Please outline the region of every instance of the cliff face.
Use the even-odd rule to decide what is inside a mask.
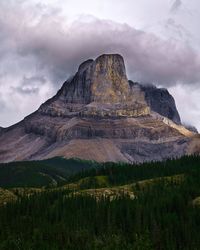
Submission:
[[[34,113],[27,117],[21,122],[9,128],[4,129],[0,137],[0,162],[18,160],[41,159],[57,156],[72,157],[101,161],[132,161],[139,162],[153,160],[159,160],[183,155],[187,153],[189,143],[195,134],[180,125],[180,118],[176,109],[174,100],[166,90],[144,86],[128,81],[126,74],[125,65],[122,56],[114,54],[115,55],[103,55],[94,60],[90,59],[80,65],[75,76],[65,82],[62,87],[55,96],[46,102]]]
[[[124,62],[123,58],[119,55],[103,55],[94,60],[88,60],[80,65],[78,71],[71,81],[65,83],[60,94],[59,100],[60,99],[64,100],[68,103],[81,104],[88,104],[92,102],[101,103],[120,103],[127,102],[129,93],[129,86],[126,74]]]
[[[178,124],[181,124],[181,120],[178,112],[176,106],[174,98],[171,96],[167,89],[162,88],[158,88],[155,86],[150,84],[142,85],[144,84],[135,83],[131,81],[129,81],[129,83],[134,92],[137,88],[143,93],[146,102],[151,109],[156,112],[163,116],[168,118]]]
[[[103,55],[99,57],[94,61],[92,60],[88,60],[80,65],[78,71],[72,79],[65,82],[63,86],[56,96],[50,101],[41,106],[39,112],[53,116],[70,117],[77,115],[81,116],[112,117],[121,117],[119,116],[135,117],[150,114],[150,110],[145,100],[138,98],[138,95],[131,93],[130,86],[127,77],[123,58],[119,55]]]

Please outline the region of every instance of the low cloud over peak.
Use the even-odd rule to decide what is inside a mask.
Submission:
[[[32,57],[36,68],[43,70],[56,82],[62,80],[69,74],[73,72],[81,61],[91,57],[95,57],[103,53],[119,53],[123,54],[127,62],[130,75],[136,75],[140,80],[156,82],[165,85],[173,85],[178,82],[187,83],[194,83],[200,80],[200,75],[198,71],[200,64],[199,55],[190,47],[174,41],[164,41],[152,34],[139,31],[127,25],[119,24],[110,21],[95,19],[93,18],[91,22],[86,22],[78,20],[70,25],[62,26],[62,23],[53,23],[53,21],[42,20],[32,27],[24,27],[25,34],[20,34],[20,39],[17,32],[15,39],[19,42],[16,43],[16,54],[20,57]],[[11,34],[10,39],[15,38]]]
[[[129,79],[145,82],[152,82],[166,87],[170,86],[174,86],[178,83],[189,85],[197,84],[200,80],[200,55],[187,44],[182,44],[178,42],[170,40],[163,40],[153,34],[138,30],[126,24],[120,24],[112,21],[99,19],[89,16],[84,16],[71,23],[62,17],[58,9],[50,9],[45,6],[39,11],[37,6],[19,5],[12,4],[12,9],[4,1],[0,3],[0,41],[1,45],[0,52],[1,59],[0,74],[0,100],[6,100],[9,95],[13,95],[13,111],[16,101],[15,96],[21,95],[22,103],[29,100],[23,96],[35,95],[35,105],[25,109],[24,115],[40,105],[40,103],[52,94],[52,88],[55,91],[61,86],[62,82],[76,71],[80,63],[89,58],[94,58],[104,53],[118,53],[123,55],[126,63]],[[181,4],[176,1],[176,9]],[[0,119],[0,125],[3,124],[3,118]],[[23,107],[29,105],[26,102]],[[44,84],[37,84],[41,81]]]
[[[55,83],[61,81],[70,74],[74,72],[81,61],[91,57],[95,57],[103,53],[121,53],[125,58],[129,71],[130,76],[134,75],[140,79],[138,80],[155,82],[164,85],[173,85],[179,82],[188,84],[195,83],[200,80],[200,74],[197,69],[200,67],[200,58],[199,54],[186,44],[182,44],[175,41],[163,40],[150,33],[143,32],[136,29],[125,24],[121,24],[106,20],[102,20],[91,17],[87,17],[81,18],[72,23],[68,23],[60,16],[58,11],[51,15],[44,14],[30,18],[27,12],[32,10],[28,8],[26,9],[19,9],[20,13],[16,12],[16,16],[12,13],[12,18],[5,19],[4,15],[0,15],[0,28],[4,35],[0,36],[1,45],[1,54],[4,60],[13,60],[12,56],[22,59],[26,58],[31,61],[34,67],[34,71],[38,71],[38,75],[42,71],[46,73]],[[21,65],[25,71],[27,66]]]

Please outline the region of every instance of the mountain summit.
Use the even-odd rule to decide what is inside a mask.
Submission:
[[[66,93],[65,97],[68,102],[77,103],[85,103],[87,104],[92,102],[103,103],[119,103],[127,101],[130,94],[128,80],[126,74],[124,62],[122,56],[118,55],[103,55],[94,60],[89,60],[81,64],[77,74],[74,78],[70,85],[65,85]]]
[[[138,91],[132,91],[132,89],[127,78],[124,61],[121,55],[113,54],[111,55],[103,55],[99,57],[94,61],[91,59],[84,62],[80,65],[78,71],[73,78],[65,82],[62,88],[52,100],[51,102],[48,102],[41,106],[40,111],[46,114],[60,113],[63,116],[67,116],[73,114],[84,116],[94,115],[103,117],[108,116],[112,117],[117,116],[135,116],[149,114],[150,111],[144,98],[144,96],[140,95]]]
[[[22,121],[15,125],[3,130],[0,134],[0,162],[22,160],[43,159],[58,156],[62,156],[68,158],[75,157],[85,159],[100,161],[123,161],[140,162],[154,160],[160,160],[173,157],[177,157],[187,154],[199,151],[198,143],[199,141],[198,134],[189,130],[182,125],[173,97],[169,93],[166,89],[159,89],[151,85],[144,85],[128,80],[123,57],[117,54],[105,54],[100,56],[95,60],[91,59],[84,62],[80,65],[76,74],[64,83],[62,87],[56,95],[41,105],[37,111],[27,117]]]

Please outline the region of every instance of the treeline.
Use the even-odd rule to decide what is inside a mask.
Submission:
[[[141,180],[184,173],[200,167],[200,156],[185,156],[180,159],[168,160],[161,162],[155,162],[139,164],[117,163],[100,163],[75,159],[67,159],[56,157],[51,159],[40,161],[15,162],[4,164],[0,164],[0,187],[6,188],[19,187],[52,187],[65,185],[65,184],[79,181],[79,180],[87,177],[106,176],[107,184],[112,186],[115,185],[127,184],[133,182]],[[90,178],[88,186],[92,187],[98,187],[98,180]]]
[[[128,197],[124,195],[113,200],[103,197],[97,200],[94,197],[72,194],[67,190],[48,191],[27,197],[23,197],[14,203],[10,203],[0,208],[0,249],[49,250],[56,250],[60,249],[73,250],[164,250],[200,250],[200,210],[199,206],[194,204],[194,199],[200,196],[200,169],[195,163],[198,158],[194,157],[191,164],[187,157],[182,163],[182,160],[175,166],[177,169],[179,164],[184,163],[194,167],[191,171],[186,170],[184,178],[180,183],[173,179],[169,180],[163,178],[148,185],[141,187],[139,184],[134,191],[136,198],[132,200]],[[145,179],[145,173],[143,175]]]
[[[169,176],[186,173],[190,173],[192,171],[200,168],[200,158],[197,154],[192,156],[185,156],[179,159],[166,160],[162,162],[151,162],[139,164],[115,163],[103,163],[98,167],[87,169],[69,177],[67,182],[75,182],[81,179],[88,177],[103,176],[107,176],[109,181],[110,185],[121,185],[143,180],[159,177]],[[95,181],[94,184],[95,186]]]
[[[4,163],[0,164],[0,187],[8,188],[15,187],[43,187],[60,186],[65,184],[68,177],[78,172],[91,168],[95,168],[98,163],[92,162],[76,159],[67,159],[56,157],[50,159],[38,161],[28,161],[18,162]]]

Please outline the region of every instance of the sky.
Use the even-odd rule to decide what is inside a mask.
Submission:
[[[131,80],[154,84],[159,87],[165,87],[174,96],[178,110],[184,123],[194,125],[200,130],[200,33],[199,26],[200,2],[195,0],[101,0],[26,0],[0,0],[0,126],[7,127],[19,121],[35,110],[44,102],[56,93],[66,79],[74,74],[81,62],[90,58],[94,58],[104,53],[119,53],[124,57],[128,76]]]

